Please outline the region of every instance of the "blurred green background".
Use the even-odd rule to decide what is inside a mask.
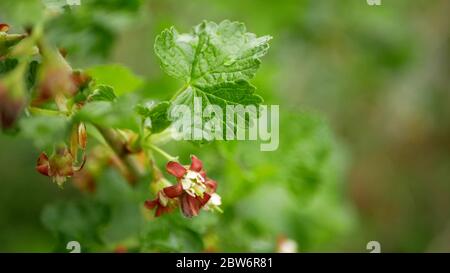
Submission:
[[[276,1],[254,0],[128,0],[81,0],[81,6],[66,9],[64,14],[55,18],[48,28],[49,38],[56,44],[67,49],[68,59],[75,68],[86,68],[94,64],[117,63],[125,65],[147,82],[140,92],[143,97],[168,98],[180,85],[164,74],[153,51],[154,38],[164,29],[173,25],[183,33],[204,19],[219,22],[226,19],[244,22],[251,33],[274,36],[271,47],[253,83],[268,104],[279,104],[281,109],[280,148],[275,152],[260,152],[256,143],[220,143],[199,147],[185,143],[174,143],[167,148],[186,162],[190,153],[200,155],[212,177],[219,181],[219,192],[223,197],[225,214],[219,215],[202,214],[197,220],[174,219],[180,227],[173,228],[172,216],[154,221],[144,227],[114,215],[118,211],[107,207],[106,219],[97,225],[96,211],[71,208],[51,207],[53,203],[91,202],[68,181],[63,191],[33,169],[39,153],[30,140],[0,133],[0,251],[37,252],[53,251],[60,241],[76,239],[92,246],[91,250],[108,251],[119,245],[134,245],[131,233],[136,232],[147,245],[139,245],[139,250],[176,251],[203,251],[211,246],[220,251],[276,251],[277,240],[283,237],[296,241],[299,251],[349,251],[366,252],[366,242],[373,240],[379,241],[384,252],[450,251],[450,41],[449,22],[450,2],[446,0],[383,0],[381,6],[369,6],[365,0],[292,0]],[[0,1],[0,21],[12,24],[12,32],[21,32],[24,26],[40,16],[41,2],[32,0]],[[91,225],[105,232],[99,240],[108,242],[106,246],[88,239]],[[124,232],[110,227],[122,220],[129,224]],[[108,169],[100,180],[120,179]],[[48,1],[44,3],[57,9],[63,1]],[[100,195],[95,202],[103,202]],[[196,247],[198,236],[201,246]]]

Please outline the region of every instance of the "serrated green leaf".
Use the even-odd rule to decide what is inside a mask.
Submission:
[[[219,83],[240,80],[249,80],[254,76],[260,64],[260,57],[266,54],[269,47],[268,41],[272,38],[270,36],[256,37],[256,35],[247,32],[244,24],[237,22],[231,22],[226,20],[218,24],[206,21],[195,27],[191,33],[179,34],[175,28],[166,29],[156,38],[155,47],[155,53],[160,58],[162,68],[172,77],[183,80],[186,83],[201,89]]]
[[[136,97],[122,96],[113,101],[93,101],[86,104],[74,117],[74,121],[83,121],[107,127],[126,129],[130,129],[135,131],[139,131],[139,120],[132,108],[130,105],[136,104]]]
[[[263,101],[262,97],[255,94],[254,95],[255,87],[244,80],[238,80],[234,82],[223,82],[213,86],[205,87],[204,89],[200,89],[189,87],[177,96],[172,103],[171,107],[178,105],[185,105],[194,110],[196,102],[193,98],[201,98],[202,105],[199,105],[203,110],[210,105],[219,106],[223,111],[223,115],[221,120],[222,126],[222,135],[223,139],[227,139],[227,130],[231,130],[235,134],[238,128],[244,129],[248,127],[253,121],[246,111],[236,111],[233,118],[229,119],[226,114],[228,106],[257,106]],[[191,133],[195,131],[199,132],[201,131],[203,135],[203,139],[198,139],[193,142],[201,143],[205,143],[205,134],[209,134],[203,126],[212,119],[202,116],[202,124],[191,123]],[[249,112],[253,113],[255,118],[259,114],[256,107],[252,110],[250,107]],[[238,123],[239,119],[244,123]],[[172,112],[172,108],[167,111]],[[168,116],[170,120],[172,117]]]
[[[244,80],[238,80],[233,82],[222,82],[217,84],[213,86],[206,86],[201,89],[193,87],[194,88],[188,88],[182,93],[174,100],[174,104],[186,104],[186,97],[189,97],[189,95],[194,95],[197,97],[201,97],[209,104],[214,104],[225,108],[228,104],[235,105],[239,104],[244,105],[258,105],[263,101],[261,97],[255,94],[254,93],[256,88]]]
[[[96,84],[103,85],[107,85],[111,86],[114,90],[116,95],[120,96],[126,93],[135,91],[137,89],[143,84],[143,80],[138,76],[133,73],[129,68],[116,64],[110,65],[101,65],[88,68],[85,72],[95,80]]]
[[[88,100],[91,101],[114,101],[116,98],[114,91],[112,87],[107,85],[98,85],[94,90],[90,96],[89,94]]]
[[[172,105],[186,105],[194,109],[194,98],[202,98],[202,109],[212,104],[218,106],[225,111],[228,105],[258,105],[262,102],[262,98],[254,93],[256,88],[248,82],[255,74],[260,64],[260,58],[266,54],[269,47],[270,36],[257,37],[253,34],[247,32],[244,24],[226,20],[218,24],[206,21],[197,26],[189,33],[179,34],[175,28],[166,29],[156,38],[155,47],[155,53],[160,59],[163,70],[171,76],[181,80],[185,83],[185,88],[171,100]],[[224,119],[225,126],[229,126]]]

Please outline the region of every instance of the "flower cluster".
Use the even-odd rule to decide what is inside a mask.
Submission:
[[[157,197],[153,200],[145,201],[145,206],[150,209],[156,208],[155,216],[157,217],[165,213],[172,211],[175,207],[179,205],[183,214],[187,217],[197,216],[202,208],[206,210],[213,210],[221,212],[220,206],[221,204],[221,198],[216,192],[217,186],[217,182],[207,177],[201,161],[195,156],[191,156],[191,166],[183,166],[177,162],[171,161],[167,163],[166,168],[168,173],[176,177],[177,184],[165,187],[157,193]]]

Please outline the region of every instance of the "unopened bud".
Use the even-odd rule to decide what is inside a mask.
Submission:
[[[66,61],[56,49],[54,50],[42,43],[39,48],[43,58],[39,76],[38,92],[38,96],[33,104],[39,104],[51,99],[67,96],[72,97],[78,90],[78,88],[73,77],[72,69]]]
[[[74,175],[73,164],[73,158],[69,151],[65,145],[59,145],[55,150],[51,157],[49,159],[45,153],[41,153],[37,161],[36,170],[40,173],[44,175],[52,177],[53,181],[57,183],[61,187],[66,180],[66,178]]]
[[[8,90],[0,81],[0,124],[3,130],[12,127],[19,116],[25,104],[25,100],[20,97],[15,97],[9,94]]]

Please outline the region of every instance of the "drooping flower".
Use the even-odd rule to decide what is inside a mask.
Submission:
[[[86,161],[86,155],[84,151],[86,147],[87,139],[85,124],[81,123],[74,126],[71,138],[71,144],[70,149],[64,144],[56,146],[54,152],[49,158],[45,152],[41,153],[37,161],[36,170],[40,173],[46,176],[52,177],[53,181],[57,183],[61,187],[68,177],[73,176],[75,172],[81,171]],[[82,158],[79,163],[77,157],[78,148],[82,148],[83,154]]]
[[[36,168],[38,172],[44,175],[52,177],[54,182],[58,184],[58,186],[62,186],[66,179],[68,177],[72,176],[74,172],[73,165],[73,158],[66,146],[65,145],[60,147],[56,148],[55,153],[49,158],[45,153],[41,153],[38,159]]]
[[[183,214],[187,217],[198,216],[200,209],[211,210],[222,212],[220,208],[221,202],[220,196],[216,193],[217,183],[206,176],[206,172],[204,171],[202,162],[195,156],[191,156],[191,166],[183,166],[177,162],[171,161],[167,163],[166,168],[167,172],[177,178],[177,185],[170,185],[170,182],[162,178],[152,185],[156,185],[154,190],[157,194],[156,199],[145,201],[145,206],[149,209],[156,209],[155,216],[157,217],[169,212],[179,205]]]
[[[167,172],[176,177],[178,184],[164,188],[163,191],[168,198],[178,198],[181,206],[182,213],[187,217],[197,216],[201,208],[214,209],[220,210],[218,206],[220,205],[220,196],[216,194],[217,182],[208,178],[205,171],[203,169],[203,162],[193,155],[191,157],[191,164],[188,168],[176,162],[172,161],[168,162],[166,166]]]

